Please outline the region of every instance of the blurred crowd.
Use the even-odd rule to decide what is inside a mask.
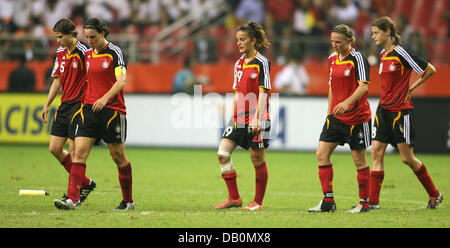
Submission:
[[[225,1],[228,6],[225,11],[216,7],[221,0],[56,0],[0,0],[0,60],[13,60],[22,55],[23,49],[27,60],[43,60],[53,56],[55,44],[52,38],[52,29],[55,22],[62,18],[71,18],[77,26],[78,33],[82,35],[82,25],[90,17],[102,18],[109,26],[112,34],[132,34],[137,36],[139,40],[145,41],[147,36],[147,43],[139,43],[140,47],[150,47],[151,36],[156,32],[188,15],[192,15],[200,21],[209,20],[203,28],[192,31],[187,36],[193,43],[189,50],[195,53],[196,61],[202,63],[215,63],[228,54],[234,59],[234,28],[252,19],[263,24],[273,46],[266,54],[278,64],[286,64],[292,56],[314,58],[323,58],[328,52],[328,40],[329,30],[337,24],[344,23],[353,27],[358,42],[356,46],[369,54],[376,54],[370,43],[370,23],[376,18],[383,15],[393,15],[395,1],[379,0],[233,0]],[[427,49],[419,32],[410,24],[406,16],[393,16],[404,39],[404,44],[420,56],[427,57]],[[199,11],[203,5],[208,5],[206,13]],[[136,61],[148,60],[148,57],[137,57]],[[222,44],[220,39],[229,41]]]

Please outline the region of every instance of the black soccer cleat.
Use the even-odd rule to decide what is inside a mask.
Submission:
[[[96,182],[95,181],[91,179],[89,185],[85,186],[80,188],[80,195],[79,200],[80,204],[84,201],[85,201],[88,196],[89,195],[91,191],[93,191],[96,186]]]
[[[308,209],[308,212],[335,212],[336,210],[336,204],[333,200],[333,202],[328,202],[321,200],[317,206],[312,208]]]
[[[438,190],[438,196],[434,198],[430,198],[429,203],[428,201],[427,209],[436,209],[441,202],[443,201],[443,196]]]

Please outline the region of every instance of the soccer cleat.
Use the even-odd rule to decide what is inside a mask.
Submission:
[[[436,209],[438,206],[443,200],[443,196],[438,190],[438,194],[439,193],[437,197],[430,198],[429,203],[428,201],[427,209]]]
[[[91,179],[89,184],[86,186],[80,188],[80,201],[79,199],[80,204],[87,198],[91,191],[93,191],[96,186],[96,182],[95,181]]]
[[[336,204],[333,200],[333,202],[328,202],[321,200],[317,206],[312,208],[308,209],[308,212],[335,212],[336,210]]]
[[[369,209],[372,210],[379,210],[380,208],[380,207],[379,203],[377,203],[369,202]]]
[[[134,204],[134,202],[126,202],[122,200],[118,207],[115,208],[114,211],[126,211],[135,209]]]
[[[252,201],[249,205],[243,208],[243,210],[250,210],[248,211],[260,210],[264,209],[263,206],[258,204],[257,202],[253,201]]]
[[[59,209],[68,210],[74,210],[77,205],[77,204],[73,202],[70,198],[67,197],[67,198],[61,200],[59,199],[55,199],[54,202],[55,207]]]
[[[218,209],[223,209],[235,207],[241,207],[242,205],[242,200],[243,199],[239,198],[235,200],[231,199],[228,197],[221,203],[216,205],[215,208]]]
[[[346,213],[358,213],[369,212],[369,207],[366,208],[364,207],[360,204],[358,204],[358,205],[351,209],[345,212]]]

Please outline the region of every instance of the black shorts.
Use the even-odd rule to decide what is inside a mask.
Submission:
[[[343,123],[332,115],[328,115],[320,136],[320,141],[336,143],[339,143],[339,145],[349,144],[351,150],[359,150],[364,148],[368,148],[371,144],[371,138],[370,131],[371,121],[366,122],[356,125],[348,125]]]
[[[234,141],[238,145],[247,150],[251,147],[254,148],[268,148],[269,146],[270,124],[270,120],[266,121],[261,121],[261,133],[254,135],[251,131],[248,124],[237,124],[233,121],[230,121],[223,133],[222,138],[226,138]]]
[[[78,127],[76,131],[76,137],[82,137],[99,138],[103,139],[107,143],[122,143],[126,141],[127,126],[127,122],[126,117],[119,112],[115,110],[106,107],[101,110],[97,112],[92,111],[92,105],[86,103],[83,108],[83,115],[80,119],[78,123]]]
[[[396,147],[398,143],[405,143],[413,147],[415,142],[414,115],[413,110],[411,109],[401,110],[403,111],[392,112],[383,108],[380,104],[377,108],[375,117],[375,121],[373,129],[372,138],[383,143],[388,143]]]
[[[62,137],[66,137],[71,139],[75,139],[75,133],[76,125],[80,116],[81,111],[82,107],[82,102],[77,102],[70,104],[63,103],[59,106],[52,124],[51,131],[51,135],[56,136]]]

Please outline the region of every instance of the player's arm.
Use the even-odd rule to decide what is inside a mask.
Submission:
[[[428,63],[428,67],[423,75],[412,84],[409,88],[406,95],[405,102],[409,99],[411,99],[411,95],[412,91],[429,79],[432,76],[436,73],[436,70],[434,66],[430,63]]]
[[[261,121],[260,123],[261,117],[261,113],[262,115],[267,107],[267,89],[263,87],[259,87],[259,93],[257,107],[255,115],[254,114],[255,118],[252,121],[251,125],[252,127],[252,132],[255,133],[259,133],[261,130]]]
[[[48,97],[44,105],[43,109],[41,113],[41,118],[44,123],[48,123],[47,122],[48,111],[49,107],[55,98],[59,91],[61,87],[61,78],[58,76],[59,77],[55,77],[49,90]]]
[[[328,100],[328,107],[327,114],[331,114],[331,110],[332,96],[332,90],[331,85],[329,85]]]
[[[368,90],[368,84],[369,83],[365,82],[358,81],[359,86],[357,88],[353,93],[352,95],[342,102],[336,105],[334,109],[333,110],[333,114],[336,115],[340,115],[344,114],[344,112],[348,110],[348,108],[363,96]]]
[[[116,81],[110,89],[110,90],[105,93],[105,95],[96,101],[92,106],[92,110],[95,111],[99,111],[106,105],[109,100],[115,96],[122,90],[126,83],[126,68],[121,66],[122,67],[117,67],[115,71],[116,77]]]

